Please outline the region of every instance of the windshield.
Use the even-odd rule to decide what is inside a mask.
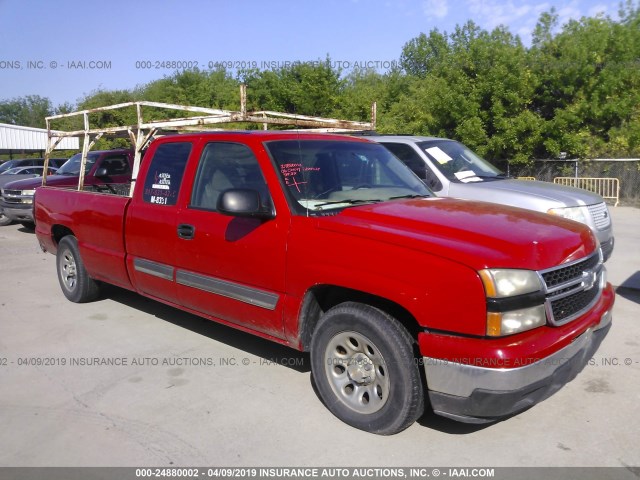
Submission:
[[[0,165],[0,173],[4,172],[15,167],[18,163],[18,162],[14,160],[10,160]]]
[[[3,175],[9,175],[28,174],[32,174],[37,172],[40,173],[42,172],[43,168],[35,167],[16,167],[9,169],[1,173]]]
[[[57,174],[60,175],[79,176],[80,171],[82,154],[78,153],[79,154],[74,155],[61,167],[57,170]],[[85,176],[91,169],[91,168],[98,158],[100,154],[94,153],[88,153],[85,168]]]
[[[308,211],[322,211],[330,209],[342,208],[358,204],[385,201],[397,198],[409,198],[419,196],[430,196],[431,192],[417,176],[381,145],[361,142],[326,140],[286,140],[267,142],[266,146],[273,159],[291,200]]]
[[[451,181],[462,183],[477,182],[489,180],[495,180],[507,178],[505,174],[488,162],[476,154],[464,145],[458,142],[450,140],[435,140],[419,143],[420,148],[425,151],[431,161],[440,172]]]

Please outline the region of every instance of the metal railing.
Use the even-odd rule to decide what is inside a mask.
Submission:
[[[604,199],[615,200],[614,206],[618,206],[620,193],[620,184],[618,178],[603,178],[581,177],[555,177],[552,183],[580,188],[596,193],[603,197]]]
[[[640,158],[623,158],[617,159],[598,158],[594,159],[585,159],[577,161],[538,159],[525,164],[509,164],[505,161],[496,162],[496,166],[509,173],[512,177],[535,177],[537,181],[553,182],[555,177],[618,179],[619,187],[614,185],[610,196],[603,189],[603,193],[608,197],[607,202],[613,204],[640,207]]]
[[[261,124],[264,131],[269,125],[293,127],[294,130],[301,129],[324,132],[375,131],[377,110],[375,101],[371,107],[371,122],[353,121],[293,114],[284,112],[264,111],[248,112],[246,85],[240,85],[240,111],[223,110],[196,106],[188,106],[145,101],[129,102],[45,117],[48,134],[48,145],[45,155],[45,168],[47,168],[51,153],[64,138],[82,138],[82,154],[78,190],[82,190],[84,186],[84,177],[87,154],[102,136],[128,137],[135,148],[134,161],[130,191],[130,197],[133,193],[143,151],[155,136],[168,132],[203,131],[222,124],[245,123]],[[133,124],[103,127],[97,126],[95,115],[125,109],[135,109],[136,118]],[[52,122],[72,118],[82,119],[83,128],[64,130],[53,130],[51,126]],[[174,119],[168,112],[181,112],[182,116]],[[46,174],[41,185],[46,186]],[[159,111],[166,113],[158,118]]]

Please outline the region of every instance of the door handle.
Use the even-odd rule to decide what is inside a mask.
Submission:
[[[194,238],[195,232],[195,228],[193,225],[185,224],[180,224],[177,228],[177,233],[179,238],[186,239],[190,240]]]

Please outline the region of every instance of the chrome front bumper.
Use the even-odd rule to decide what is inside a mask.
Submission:
[[[612,317],[611,312],[607,310],[602,316],[598,325],[587,330],[566,347],[547,357],[525,366],[514,368],[489,368],[463,364],[427,357],[423,357],[429,397],[433,410],[437,414],[467,423],[486,423],[518,413],[549,397],[576,376],[590,360],[609,330]]]

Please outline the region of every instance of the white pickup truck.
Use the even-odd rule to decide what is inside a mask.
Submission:
[[[611,218],[606,204],[601,196],[582,189],[562,186],[546,182],[517,180],[509,177],[461,143],[450,139],[420,136],[389,135],[367,137],[383,145],[408,166],[439,196],[453,197],[470,200],[488,202],[519,207],[560,216],[580,222],[590,227],[600,242],[605,261],[610,257],[614,247],[614,238]]]

